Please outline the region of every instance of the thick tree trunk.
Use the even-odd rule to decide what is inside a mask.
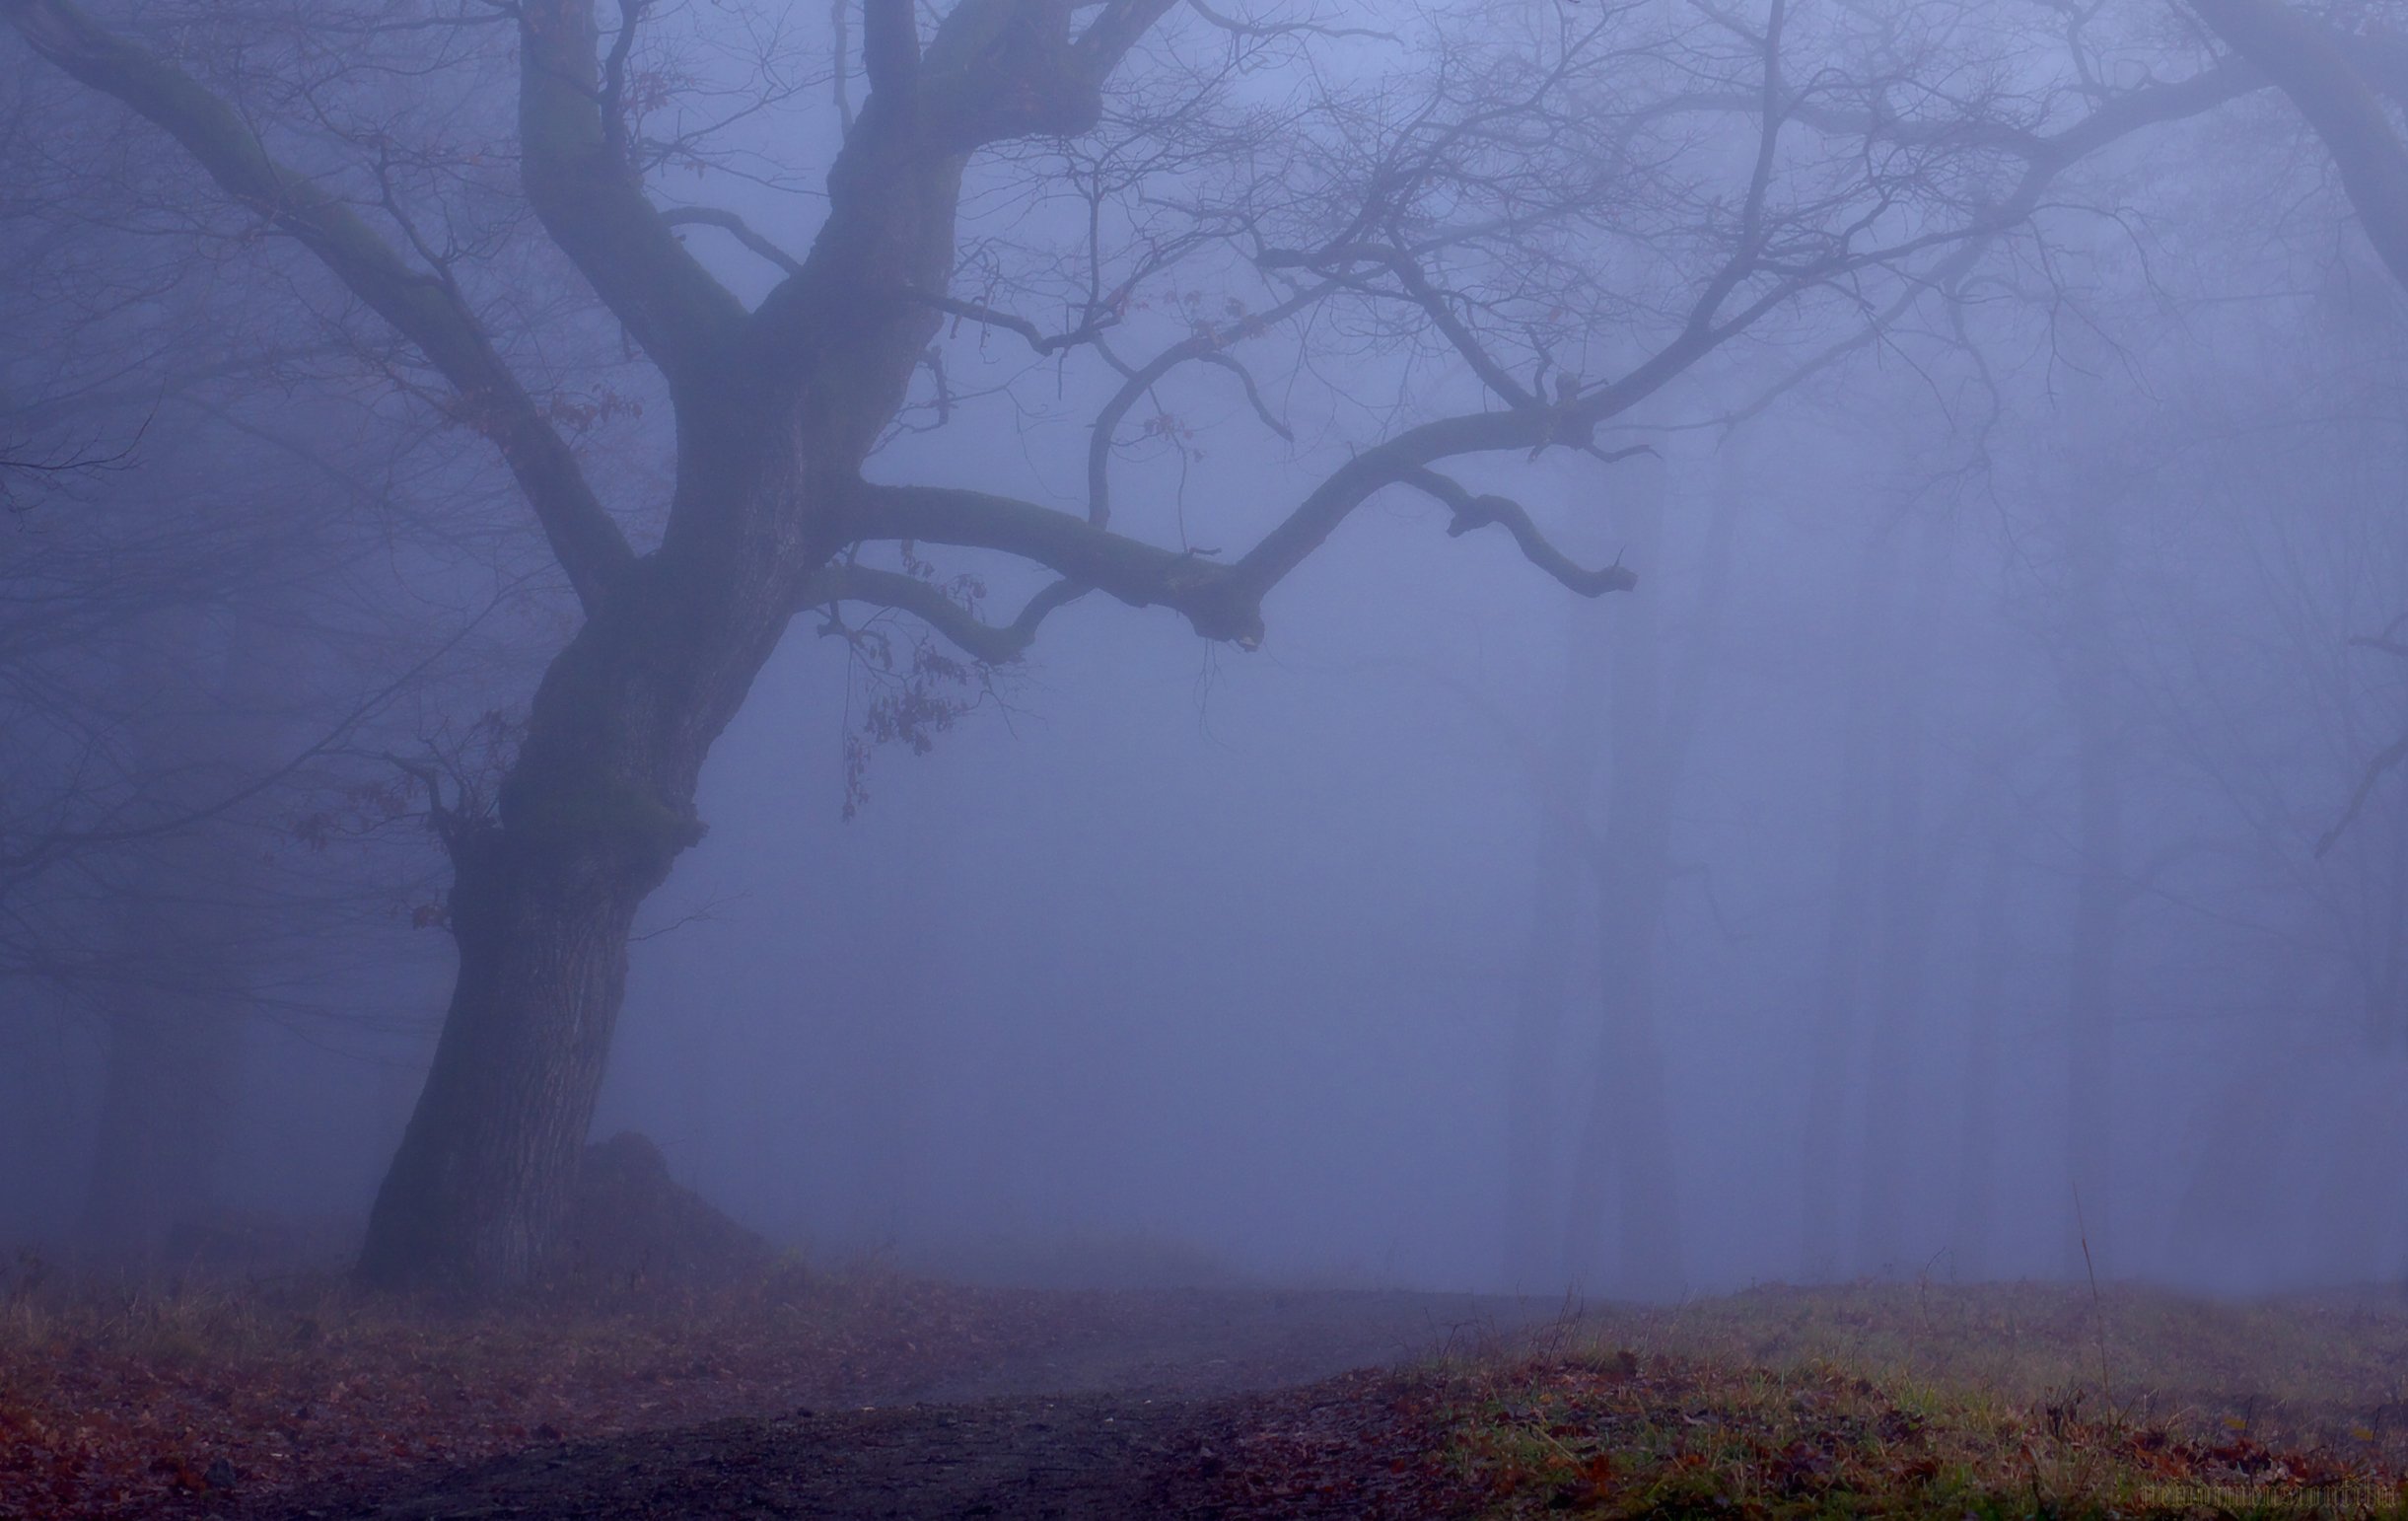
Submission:
[[[873,88],[828,169],[823,219],[805,259],[749,308],[694,258],[651,198],[620,115],[618,68],[635,36],[634,7],[614,21],[609,63],[594,0],[526,0],[515,5],[520,164],[528,209],[662,376],[675,419],[675,490],[657,547],[640,553],[465,297],[387,242],[311,174],[278,163],[237,109],[172,64],[65,5],[0,5],[13,30],[65,71],[123,102],[168,131],[212,181],[314,257],[446,380],[451,416],[488,437],[523,493],[588,620],[544,675],[521,750],[490,811],[473,795],[435,809],[456,866],[451,916],[461,968],[432,1070],[373,1214],[360,1269],[375,1283],[503,1288],[540,1270],[580,1153],[623,987],[627,933],[637,907],[700,832],[692,809],[701,765],[802,602],[825,600],[814,578],[845,543],[878,535],[861,468],[895,417],[935,333],[956,262],[956,219],[964,165],[983,146],[1084,135],[1103,117],[1103,84],[1167,7],[1152,0],[1072,25],[1082,6],[969,2],[949,8],[924,45],[915,7],[883,2],[865,7],[861,65]],[[1260,594],[1285,566],[1258,545],[1256,583],[1223,575],[1218,599],[1190,598],[1200,626],[1255,637]],[[1021,549],[1050,534],[1039,512],[989,546]],[[1290,545],[1335,523],[1298,515]],[[1204,585],[1181,563],[1176,590]],[[1167,569],[1145,591],[1173,589]]]
[[[2286,94],[2325,143],[2368,237],[2401,285],[2408,286],[2408,142],[2403,142],[2386,106],[2350,54],[2365,43],[2338,31],[2325,18],[2296,10],[2281,0],[2191,0],[2193,10],[2230,45],[2265,71]]]
[[[427,1081],[378,1197],[359,1266],[371,1284],[478,1290],[525,1283],[538,1273],[566,1216],[624,989],[629,932],[636,909],[655,882],[606,857],[527,847],[495,829],[459,850],[450,918],[460,956],[459,976]]]
[[[428,1077],[373,1209],[358,1270],[370,1284],[481,1293],[522,1285],[541,1271],[565,1215],[624,992],[629,935],[637,909],[703,831],[692,805],[702,762],[788,623],[798,584],[825,557],[795,546],[793,518],[759,511],[764,499],[800,505],[834,494],[817,481],[796,480],[796,460],[773,454],[746,464],[744,413],[731,400],[731,434],[689,445],[680,492],[723,491],[717,534],[665,549],[638,565],[545,673],[522,744],[490,811],[437,805],[436,822],[455,865],[447,918],[460,955],[458,978]],[[753,538],[788,537],[775,548]]]
[[[553,119],[591,109],[586,94],[556,87],[593,77],[597,37],[590,9],[570,5],[522,34],[522,46],[561,50],[530,73],[522,116],[531,139],[561,158],[537,202],[549,229],[658,335],[672,354],[678,426],[676,495],[660,544],[590,595],[591,617],[546,673],[493,816],[441,819],[456,867],[450,922],[461,956],[459,978],[428,1080],[372,1214],[359,1271],[370,1283],[493,1292],[541,1273],[565,1214],[623,994],[629,932],[639,906],[703,831],[693,809],[702,763],[780,640],[812,578],[850,537],[864,462],[899,408],[940,314],[899,292],[943,292],[951,281],[961,172],[986,110],[1003,136],[1026,130],[1012,114],[1047,99],[922,100],[907,7],[885,44],[895,54],[828,174],[828,213],[802,267],[701,361],[677,344],[722,331],[708,316],[682,340],[667,317],[679,293],[640,279],[662,231],[646,205],[614,221],[611,198],[626,169]],[[982,39],[947,26],[932,59],[966,69]]]

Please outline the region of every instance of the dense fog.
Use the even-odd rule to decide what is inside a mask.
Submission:
[[[648,1133],[678,1180],[808,1261],[1035,1282],[1311,1282],[1673,1299],[1766,1280],[2139,1278],[2242,1293],[2408,1272],[2408,307],[2311,123],[2179,6],[1502,1],[1304,7],[1167,11],[1084,122],[1047,122],[966,148],[950,297],[896,352],[901,400],[862,438],[867,479],[984,492],[1165,550],[1144,595],[1072,531],[795,529],[892,599],[808,594],[738,674],[691,807],[707,830],[640,902],[591,1134]],[[248,132],[483,327],[636,555],[671,564],[716,415],[606,244],[521,181],[518,38],[483,5],[97,4],[9,6],[0,86],[0,1239],[60,1258],[161,1262],[213,1219],[353,1251],[426,1079],[459,963],[453,854],[536,815],[511,778],[543,672],[602,606],[529,497],[527,451],[356,267],[319,200],[245,193],[76,28],[111,27],[239,105]],[[656,4],[600,23],[608,121],[652,205],[712,215],[646,223],[743,311],[772,312],[832,219],[828,165],[888,128],[854,8]],[[1539,419],[1399,467],[1260,586],[1260,636],[1185,597],[1182,565],[1238,567],[1327,482],[1447,417]],[[971,69],[1039,24],[1098,29],[1133,6],[923,5],[911,67]],[[2408,31],[2408,7],[2330,7],[2378,65]],[[1059,581],[1027,651],[947,642],[948,617],[1004,629]],[[845,404],[822,376],[797,413]]]

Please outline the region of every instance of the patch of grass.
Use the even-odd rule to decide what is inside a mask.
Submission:
[[[1848,1517],[2408,1516],[2408,1431],[2402,1431],[2401,1379],[2408,1374],[2408,1306],[2368,1294],[2227,1305],[2128,1287],[2093,1297],[2087,1288],[2020,1284],[1948,1288],[1896,1284],[1762,1290],[1666,1310],[1615,1311],[1566,1324],[1523,1351],[1435,1369],[1444,1411],[1430,1437],[1477,1515],[1757,1518],[1772,1521]]]
[[[2086,1286],[2039,1283],[1972,1285],[1864,1284],[1806,1289],[1776,1286],[1669,1309],[1604,1312],[1574,1329],[1592,1341],[1778,1368],[1820,1362],[2020,1404],[2082,1402],[2093,1412],[2206,1436],[2231,1431],[2282,1445],[2369,1445],[2387,1462],[2408,1466],[2408,1301],[2395,1290],[2342,1291],[2251,1301],[2218,1301],[2132,1285],[2109,1287],[2094,1297]]]

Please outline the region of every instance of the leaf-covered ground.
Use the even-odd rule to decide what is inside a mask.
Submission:
[[[2155,1293],[2021,1286],[1769,1289],[1665,1311],[1601,1313],[1501,1336],[1516,1308],[1435,1296],[1249,1293],[1072,1294],[975,1289],[867,1276],[770,1282],[701,1301],[533,1304],[464,1318],[357,1299],[323,1285],[232,1293],[19,1295],[0,1334],[0,1516],[176,1515],[580,1518],[699,1516],[1499,1517],[1567,1514],[1638,1517],[2408,1515],[2408,1305],[2373,1294],[2225,1306]],[[1331,1370],[1433,1347],[1452,1350],[1335,1377]]]
[[[0,1517],[60,1518],[166,1510],[177,1496],[258,1492],[399,1468],[469,1462],[545,1441],[681,1425],[817,1401],[859,1403],[968,1363],[1011,1356],[1065,1306],[881,1278],[782,1286],[673,1306],[527,1304],[470,1317],[376,1302],[324,1283],[237,1289],[80,1286],[68,1297],[20,1296],[0,1337]]]
[[[1206,1291],[1127,1293],[972,1288],[880,1272],[814,1277],[784,1271],[729,1291],[538,1298],[475,1313],[363,1297],[328,1279],[172,1289],[99,1281],[0,1284],[0,1519],[276,1512],[289,1494],[355,1496],[423,1485],[434,1476],[514,1453],[544,1451],[720,1420],[922,1403],[955,1404],[1042,1391],[1148,1391],[1169,1400],[1287,1385],[1446,1343],[1516,1309],[1459,1295]]]

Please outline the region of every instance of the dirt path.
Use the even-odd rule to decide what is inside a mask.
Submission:
[[[1266,1418],[1309,1419],[1312,1397],[1262,1393],[1436,1351],[1461,1350],[1554,1313],[1554,1304],[1417,1293],[1189,1293],[1114,1296],[1100,1315],[1011,1360],[940,1381],[899,1388],[864,1408],[723,1420],[695,1428],[533,1449],[462,1471],[389,1478],[368,1488],[302,1495],[250,1513],[262,1521],[343,1517],[379,1521],[556,1521],[683,1517],[773,1518],[1170,1518],[1226,1514],[1222,1454]],[[1279,1514],[1364,1515],[1359,1501],[1307,1498]]]
[[[1141,1517],[1179,1513],[1169,1496],[1192,1407],[1090,1396],[1063,1400],[1030,1399],[722,1421],[704,1427],[526,1454],[457,1474],[400,1496],[314,1506],[287,1515],[373,1517],[380,1521],[553,1521],[687,1517],[766,1518],[813,1517]]]
[[[1271,1389],[1451,1349],[1471,1349],[1507,1331],[1555,1316],[1560,1303],[1485,1296],[1377,1291],[1181,1291],[1113,1295],[1101,1313],[1034,1352],[968,1373],[906,1388],[878,1403],[960,1403],[1017,1396],[1108,1393],[1189,1399]]]

